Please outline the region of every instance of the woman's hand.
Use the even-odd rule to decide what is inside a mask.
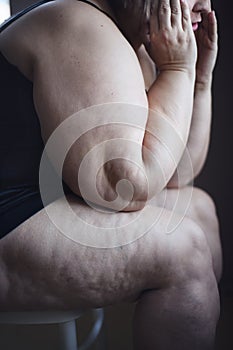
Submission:
[[[216,61],[218,48],[217,45],[217,37],[218,39],[217,30],[217,23],[214,11],[203,14],[203,20],[199,29],[195,33],[198,51],[198,56],[196,68],[196,83],[203,84],[208,83],[211,78],[212,74]]]
[[[194,70],[197,56],[197,50],[188,6],[184,0],[161,0],[158,9],[154,9],[154,15],[152,14],[150,21],[150,38],[149,43],[145,43],[146,49],[160,71],[165,70],[182,70],[189,71]]]

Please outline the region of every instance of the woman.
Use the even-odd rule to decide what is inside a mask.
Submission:
[[[134,349],[168,349],[172,348],[209,349],[213,345],[215,329],[219,312],[217,284],[221,274],[221,254],[216,213],[211,199],[201,191],[187,186],[199,172],[204,162],[208,148],[211,114],[211,80],[217,52],[217,28],[215,16],[207,0],[169,1],[123,1],[103,0],[93,1],[57,0],[37,7],[3,30],[0,38],[1,62],[7,72],[6,81],[16,77],[21,92],[19,112],[16,119],[15,105],[4,107],[4,113],[11,115],[11,125],[3,118],[4,135],[3,153],[7,177],[3,172],[2,194],[4,230],[0,245],[1,255],[1,309],[62,309],[98,307],[123,301],[136,302],[134,321]],[[44,141],[51,161],[68,187],[66,198],[76,216],[70,216],[66,201],[58,195],[47,197],[44,157],[40,167],[40,189],[38,180],[40,160]],[[92,227],[97,227],[97,239],[88,241]],[[17,174],[13,175],[9,164],[16,163]],[[167,226],[172,223],[172,233],[168,234]],[[5,89],[4,102],[11,91]],[[11,127],[18,121],[17,130]],[[44,209],[42,201],[48,201]]]

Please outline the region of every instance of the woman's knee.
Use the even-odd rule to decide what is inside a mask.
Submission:
[[[176,257],[177,263],[177,269],[174,270],[176,275],[188,280],[192,279],[196,279],[200,280],[205,278],[206,274],[213,273],[212,268],[212,262],[210,249],[204,233],[200,227],[195,223],[193,221],[186,218],[183,222],[183,227],[185,238],[183,239],[184,243],[178,252]]]
[[[155,270],[157,274],[154,281],[157,285],[157,287],[163,288],[169,285],[180,284],[184,283],[190,280],[204,280],[208,274],[213,274],[211,252],[204,233],[199,226],[192,220],[188,218],[184,218],[173,232],[168,234],[164,233],[159,243],[159,252],[157,247],[154,252]],[[150,278],[150,283],[153,281]],[[158,282],[161,284],[158,287]]]
[[[191,217],[195,218],[199,221],[205,221],[206,223],[211,222],[212,224],[214,219],[214,224],[216,225],[218,221],[217,218],[216,206],[213,199],[212,198],[209,194],[201,189],[197,188],[194,188],[193,190],[191,203],[190,204],[190,211]]]
[[[147,289],[141,295],[142,298],[152,297],[156,299],[159,296],[165,296],[166,307],[175,308],[179,305],[179,307],[187,308],[187,312],[192,307],[199,316],[204,312],[203,319],[211,319],[214,324],[219,316],[219,298],[216,280],[214,275],[210,250],[203,232],[198,225],[188,218],[184,218],[182,222],[179,226],[172,234],[168,235],[160,245],[161,252],[160,255],[160,266],[155,266],[155,271],[159,271],[160,274],[159,281],[151,279]],[[155,252],[155,261],[158,262],[158,252]]]
[[[190,216],[202,229],[205,234],[208,243],[211,251],[214,267],[215,274],[218,282],[220,280],[222,271],[222,253],[220,237],[219,228],[219,224],[215,204],[212,198],[207,193],[200,189],[195,188],[193,192],[193,199],[191,203],[190,212],[189,211]]]

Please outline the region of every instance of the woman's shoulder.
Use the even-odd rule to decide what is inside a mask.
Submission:
[[[122,43],[130,46],[128,42],[122,33],[115,20],[105,12],[96,6],[94,6],[89,2],[73,0],[60,0],[52,9],[52,7],[47,10],[44,21],[45,30],[43,35],[50,38],[56,42],[56,38],[62,41],[63,40],[67,41],[67,37],[71,40],[84,40],[88,44],[93,39],[98,42],[108,40],[110,45],[116,41],[117,44]],[[50,23],[47,22],[49,18]]]
[[[1,33],[0,42],[0,50],[12,64],[16,65],[25,75],[28,75],[27,71],[31,61],[36,60],[41,56],[46,56],[48,50],[51,50],[51,46],[56,49],[56,46],[70,48],[76,42],[85,40],[87,44],[91,36],[94,35],[94,39],[98,39],[101,35],[103,40],[116,40],[124,42],[125,39],[116,25],[108,16],[93,6],[81,1],[63,0],[59,0],[46,3],[35,8],[12,23]]]
[[[27,76],[29,75],[29,68],[30,62],[37,49],[39,50],[45,37],[44,33],[47,27],[46,22],[52,26],[61,5],[58,1],[50,2],[46,3],[25,12],[19,13],[15,16],[11,18],[5,23],[0,35],[0,50],[2,53],[10,63],[16,66]]]
[[[58,36],[64,32],[69,34],[69,31],[82,35],[89,34],[87,33],[100,28],[105,28],[109,34],[123,36],[114,19],[111,18],[108,14],[89,2],[74,0],[59,0],[55,1],[50,1],[35,7],[18,18],[14,21],[2,31],[0,39],[0,48],[2,47],[4,42],[10,37],[12,39],[12,45],[18,42],[23,43],[29,43],[32,47],[34,43],[37,48],[44,40]],[[37,38],[43,40],[35,42]]]

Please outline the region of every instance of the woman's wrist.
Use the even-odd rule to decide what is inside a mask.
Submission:
[[[200,78],[199,79],[196,75],[195,86],[195,91],[198,90],[203,91],[207,91],[211,89],[212,85],[212,73],[211,75],[207,77],[208,76]]]

